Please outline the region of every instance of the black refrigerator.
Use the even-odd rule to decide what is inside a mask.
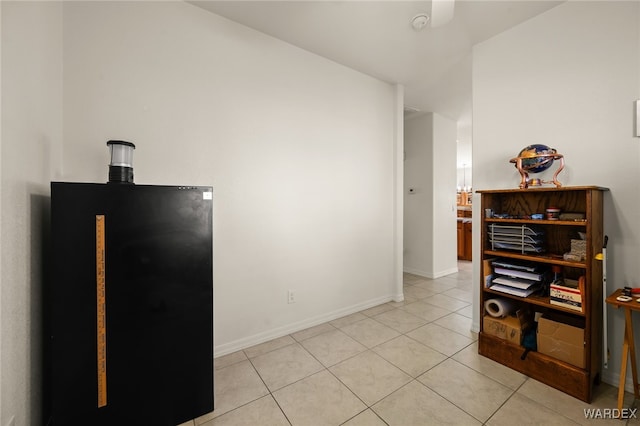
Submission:
[[[213,320],[212,187],[52,182],[51,187],[52,277],[50,290],[51,368],[51,423],[55,425],[176,425],[212,411],[214,407],[213,386]]]

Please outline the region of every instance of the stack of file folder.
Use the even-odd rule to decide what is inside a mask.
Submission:
[[[508,294],[521,297],[527,297],[536,292],[542,289],[545,282],[546,273],[541,270],[539,266],[533,266],[508,260],[496,260],[492,263],[494,271],[494,277],[491,282],[491,289],[497,291]]]
[[[535,227],[531,227],[524,225],[511,225],[497,224],[493,223],[488,225],[488,236],[493,250],[498,250],[503,249],[520,251],[522,253],[539,253],[544,251],[544,238],[543,231]]]

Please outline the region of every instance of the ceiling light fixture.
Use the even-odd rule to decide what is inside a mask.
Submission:
[[[415,31],[419,31],[423,29],[428,23],[430,18],[428,14],[424,13],[421,13],[416,15],[412,18],[411,23],[412,26]]]

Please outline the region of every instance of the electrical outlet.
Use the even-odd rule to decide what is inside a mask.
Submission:
[[[293,290],[288,290],[288,303],[290,304],[295,303],[295,294]]]

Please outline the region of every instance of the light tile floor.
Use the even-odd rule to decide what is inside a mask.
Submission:
[[[626,421],[585,418],[585,409],[611,409],[616,407],[617,388],[603,383],[596,388],[592,404],[587,404],[477,354],[477,334],[471,331],[472,272],[470,262],[459,262],[459,273],[432,280],[409,274],[404,275],[405,302],[391,302],[215,359],[215,411],[183,424],[193,426],[340,425],[353,426],[402,425],[561,425],[584,424],[640,425],[640,419]],[[627,393],[626,408],[635,402]]]

